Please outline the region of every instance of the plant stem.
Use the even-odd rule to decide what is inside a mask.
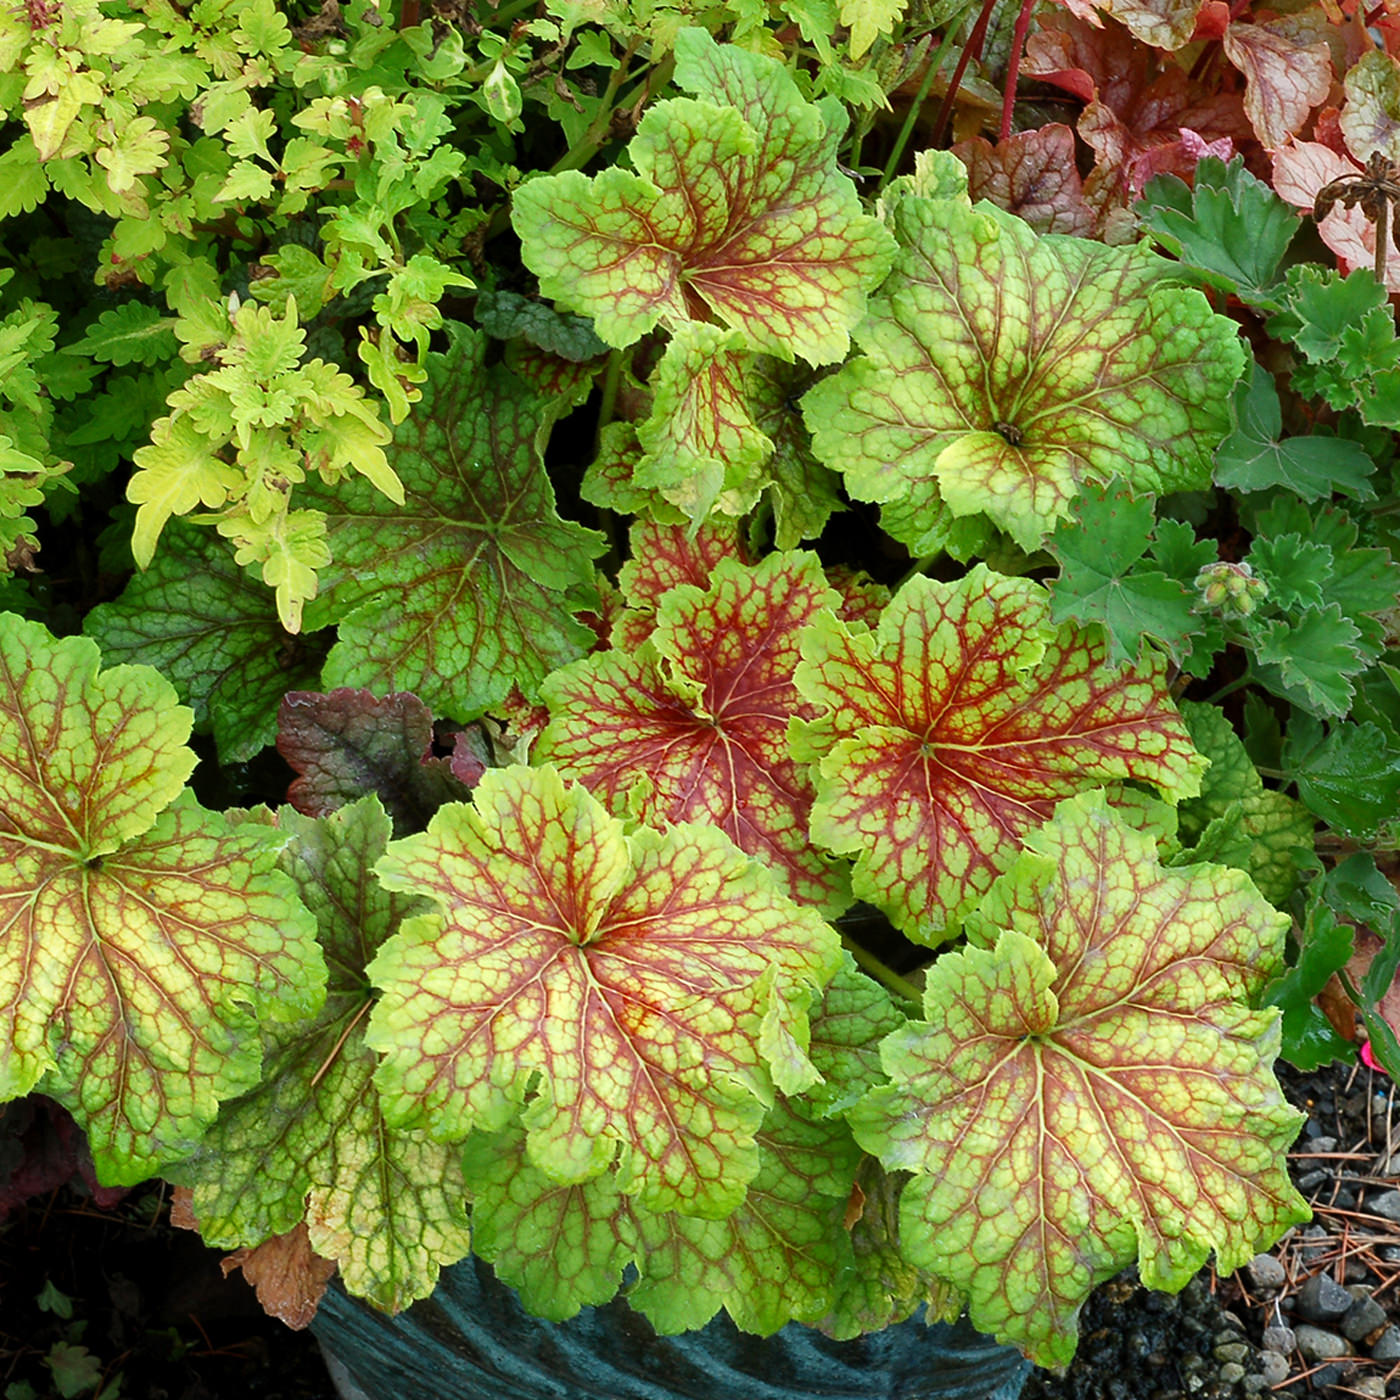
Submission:
[[[897,995],[917,1006],[921,1006],[923,1002],[922,994],[912,983],[892,970],[883,962],[848,936],[842,933],[842,944],[862,969]]]
[[[1223,699],[1255,681],[1256,677],[1253,667],[1247,665],[1245,671],[1233,681],[1228,683],[1214,693],[1205,703],[1215,705]]]
[[[972,31],[961,52],[935,123],[930,144],[934,147],[942,146],[959,89],[968,64],[974,56],[980,57],[990,20],[997,0],[984,0]]]
[[[1032,14],[1036,0],[1023,0],[1015,25],[1005,83],[1001,121],[998,140],[1003,143],[1009,139],[1019,77],[1019,69]]]
[[[1375,256],[1374,271],[1376,279],[1384,288],[1386,284],[1387,246],[1389,242],[1390,206],[1388,199],[1381,198],[1379,206],[1379,210],[1375,226]]]
[[[878,190],[882,190],[892,177],[911,136],[954,32],[954,27],[960,15],[950,20],[947,29],[928,65],[914,101],[905,119],[883,173]]]
[[[940,555],[926,555],[915,560],[893,588],[892,592],[896,593],[914,577],[922,574]]]
[[[614,347],[609,353],[608,359],[603,371],[601,386],[601,398],[595,435],[595,454],[601,446],[602,433],[605,427],[613,420],[620,383],[625,352]]]

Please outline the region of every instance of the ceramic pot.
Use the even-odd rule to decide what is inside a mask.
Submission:
[[[435,1294],[396,1317],[387,1317],[331,1286],[313,1325],[343,1400],[815,1400],[1017,1400],[1030,1367],[1017,1353],[962,1324],[927,1326],[920,1317],[852,1341],[838,1342],[793,1323],[766,1340],[740,1331],[722,1313],[700,1330],[672,1337],[658,1336],[644,1318],[619,1299],[562,1323],[545,1322],[525,1312],[513,1291],[498,1281],[487,1264],[470,1258],[444,1272]]]

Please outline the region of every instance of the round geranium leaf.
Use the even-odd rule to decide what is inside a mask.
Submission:
[[[1212,1253],[1228,1273],[1309,1213],[1288,1178],[1286,1155],[1299,1123],[1270,1071],[1279,1043],[1278,1012],[1249,1007],[1280,964],[1288,919],[1271,908],[1242,873],[1217,866],[1160,867],[1152,838],[1125,825],[1099,792],[1067,800],[980,904],[967,951],[943,956],[928,973],[923,1021],[911,1023],[884,1041],[882,1059],[893,1083],[875,1088],[851,1112],[857,1140],[890,1167],[915,1172],[902,1197],[900,1234],[904,1253],[966,1294],[973,1324],[1021,1347],[1039,1364],[1062,1367],[1073,1356],[1077,1313],[1093,1287],[1135,1259],[1148,1286],[1176,1291]]]
[[[410,921],[382,947],[369,972],[383,992],[366,1039],[386,1057],[377,1077],[391,1122],[423,1126],[443,1141],[505,1128],[522,1111],[530,1159],[557,1182],[583,1181],[616,1167],[618,1186],[650,1208],[718,1218],[736,1207],[759,1164],[753,1136],[773,1086],[809,1081],[807,1005],[840,964],[838,936],[814,912],[799,906],[713,826],[677,825],[663,835],[643,828],[632,835],[580,786],[566,786],[555,770],[517,767],[488,771],[470,805],[448,804],[422,834],[393,843],[375,869],[386,886],[427,895],[441,912]]]

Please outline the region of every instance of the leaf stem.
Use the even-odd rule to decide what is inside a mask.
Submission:
[[[941,556],[937,555],[926,555],[915,560],[908,569],[900,578],[892,591],[896,593],[913,578],[924,573],[927,568]]]
[[[892,178],[912,134],[947,49],[951,41],[958,15],[949,20],[948,27],[927,67],[914,101],[907,114],[883,172],[878,189],[882,191]]]
[[[1375,225],[1375,254],[1374,273],[1377,281],[1384,287],[1386,286],[1387,247],[1390,237],[1389,229],[1391,209],[1389,201],[1383,197],[1379,202],[1379,208]]]
[[[1223,686],[1207,699],[1205,703],[1213,705],[1218,704],[1221,700],[1252,683],[1258,678],[1252,666],[1247,665],[1245,670],[1239,677]]]
[[[614,347],[610,352],[602,374],[601,397],[595,434],[595,457],[601,445],[603,431],[613,419],[618,395],[625,352]]]
[[[947,90],[936,119],[930,145],[941,148],[950,121],[962,80],[969,62],[975,56],[980,58],[992,14],[996,5],[996,0],[983,0],[983,4],[971,33],[960,54]]]
[[[842,937],[843,947],[851,954],[858,966],[897,995],[918,1007],[923,1005],[923,995],[913,984],[890,968],[883,962],[843,932]]]
[[[999,143],[1007,141],[1011,134],[1012,119],[1019,79],[1019,70],[1035,0],[1023,0],[1015,25],[1005,81],[1001,119],[998,139]]]

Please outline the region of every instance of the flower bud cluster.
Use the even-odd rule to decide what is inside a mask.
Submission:
[[[1249,563],[1218,562],[1201,567],[1196,577],[1195,586],[1204,605],[1225,615],[1245,617],[1251,615],[1268,594],[1265,579],[1255,576]]]

